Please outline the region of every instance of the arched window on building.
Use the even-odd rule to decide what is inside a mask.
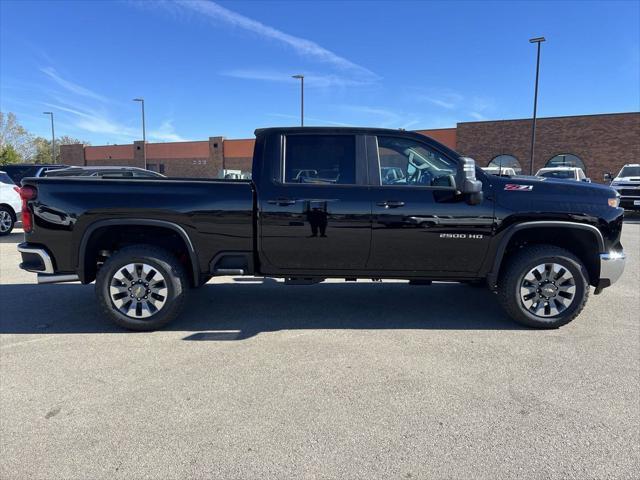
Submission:
[[[553,157],[545,164],[545,168],[556,167],[577,167],[582,169],[586,174],[586,167],[583,161],[576,155],[567,153],[568,154],[558,154]]]
[[[490,167],[513,168],[516,174],[520,174],[522,172],[522,168],[517,158],[514,156],[506,154],[502,154],[495,157],[491,160],[487,166]]]

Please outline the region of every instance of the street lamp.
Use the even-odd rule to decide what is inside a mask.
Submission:
[[[537,49],[536,74],[535,82],[534,105],[533,112],[532,133],[530,155],[530,175],[533,175],[535,144],[536,123],[537,109],[538,86],[539,76],[540,54],[541,47],[541,43],[547,40],[543,37],[537,37],[529,40],[530,43],[537,43]]]
[[[304,75],[300,74],[297,74],[292,76],[292,78],[301,80],[301,126],[304,126]]]
[[[134,98],[133,101],[141,103],[142,119],[143,146],[144,168],[147,169],[147,163],[146,140],[146,135],[145,116],[144,99],[142,98]]]
[[[43,114],[48,115],[50,115],[51,121],[52,141],[51,153],[52,163],[55,163],[55,141],[54,120],[54,116],[53,112],[43,112]]]

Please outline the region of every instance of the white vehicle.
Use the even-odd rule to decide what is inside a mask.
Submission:
[[[573,180],[578,181],[591,182],[591,179],[587,177],[581,168],[577,167],[549,167],[540,169],[535,175],[541,177],[549,178]]]
[[[605,181],[612,180],[610,186],[620,193],[620,207],[630,210],[640,210],[640,164],[625,164],[614,179],[610,173],[605,175]]]
[[[10,234],[13,229],[21,211],[21,200],[19,195],[15,189],[16,186],[6,172],[0,170],[0,236],[4,236]]]
[[[482,170],[489,174],[501,176],[516,176],[517,174],[512,167],[498,167],[490,166],[488,167],[482,167]]]

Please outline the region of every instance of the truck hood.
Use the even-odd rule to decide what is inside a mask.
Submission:
[[[607,205],[606,199],[617,196],[616,190],[606,185],[578,181],[530,176],[522,176],[504,177],[492,176],[491,181],[497,194],[505,200],[517,194],[519,199],[529,198],[538,200],[562,202],[563,204],[572,203],[595,203]]]

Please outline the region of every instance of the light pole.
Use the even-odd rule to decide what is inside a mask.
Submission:
[[[146,135],[145,116],[144,99],[142,98],[137,98],[133,99],[133,101],[141,103],[142,119],[143,146],[144,168],[147,169],[147,163],[146,140]]]
[[[50,115],[51,120],[51,124],[52,140],[51,155],[52,163],[56,163],[55,160],[55,141],[54,120],[54,116],[53,112],[43,112],[43,114],[48,115]]]
[[[537,37],[529,40],[530,43],[537,43],[537,51],[536,72],[535,85],[534,102],[533,115],[532,130],[531,147],[530,151],[531,155],[530,160],[530,175],[533,175],[534,162],[535,144],[536,123],[537,111],[538,84],[539,78],[540,53],[541,47],[541,43],[546,41],[544,37]]]
[[[305,126],[304,125],[304,75],[300,74],[297,74],[292,76],[292,78],[301,80],[301,127]]]

